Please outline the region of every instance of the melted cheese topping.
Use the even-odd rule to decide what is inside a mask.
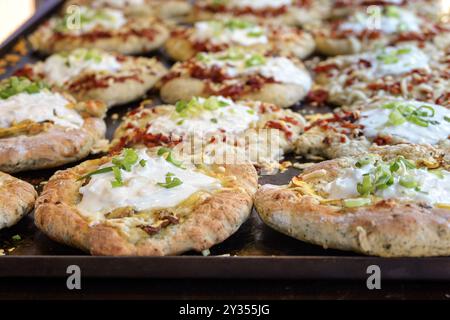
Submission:
[[[450,198],[450,172],[443,170],[441,178],[425,169],[410,169],[407,173],[415,179],[420,187],[420,191],[417,191],[413,188],[406,188],[399,183],[402,176],[394,175],[394,184],[385,189],[377,191],[375,195],[383,199],[398,199],[404,201],[412,201],[423,202],[429,204],[448,203]],[[341,170],[339,177],[335,180],[327,184],[323,187],[323,191],[327,193],[330,199],[344,199],[359,198],[360,196],[357,190],[357,184],[363,180],[363,175],[371,171],[375,167],[372,165],[367,165],[361,168],[346,168]]]
[[[429,58],[424,52],[415,46],[401,46],[397,47],[388,47],[383,50],[381,50],[374,54],[370,55],[370,59],[375,76],[396,75],[407,73],[415,69],[429,69]]]
[[[57,125],[70,128],[80,128],[84,122],[82,117],[74,110],[68,108],[69,101],[59,94],[46,91],[42,91],[35,94],[21,93],[4,100],[0,100],[0,128],[6,128],[10,127],[15,123],[21,122],[27,120],[31,120],[35,122],[39,122],[50,121]]]
[[[183,136],[189,134],[193,134],[198,136],[202,136],[223,130],[230,133],[240,133],[248,129],[253,122],[258,121],[259,117],[253,109],[244,105],[234,103],[232,100],[221,97],[217,99],[224,102],[229,105],[213,110],[204,110],[193,117],[183,117],[175,111],[170,115],[159,117],[152,121],[151,125],[147,132],[155,134],[161,133],[168,136],[173,135]],[[205,99],[197,98],[200,104],[204,103]]]
[[[252,58],[252,54],[245,54],[239,59],[221,59],[219,55],[209,54],[205,54],[204,62],[208,67],[215,66],[222,67],[227,75],[231,77],[236,77],[242,75],[260,74],[261,75],[268,78],[272,78],[277,82],[289,84],[295,84],[303,87],[307,91],[309,91],[312,85],[312,80],[309,74],[304,70],[295,65],[290,59],[283,57],[260,57],[263,59],[256,65],[252,66],[248,66],[247,62]]]
[[[207,22],[199,22],[195,24],[194,38],[198,41],[208,41],[215,45],[225,44],[247,46],[251,46],[261,44],[268,44],[268,38],[266,34],[266,30],[260,26],[251,24],[251,26],[243,28],[231,28],[226,26],[226,22],[212,21]]]
[[[253,9],[259,10],[269,8],[280,8],[284,6],[288,6],[292,4],[292,0],[230,0],[226,2],[229,7],[238,8],[247,8],[249,7]]]
[[[338,28],[343,31],[350,30],[359,33],[368,30],[379,30],[386,34],[390,34],[407,31],[410,32],[420,32],[420,22],[416,15],[411,12],[395,7],[395,13],[390,15],[383,14],[379,18],[376,14],[370,15],[359,12],[354,15],[347,21],[343,23]]]
[[[101,220],[104,214],[116,209],[126,207],[131,207],[138,211],[175,207],[195,193],[199,191],[211,192],[221,188],[221,182],[218,180],[197,171],[193,168],[182,169],[173,165],[161,157],[149,157],[145,150],[138,150],[139,159],[144,159],[147,164],[143,167],[138,164],[134,165],[129,173],[121,169],[124,186],[113,188],[110,182],[114,180],[114,174],[111,172],[92,176],[88,184],[80,188],[79,192],[82,196],[82,200],[77,206],[81,213],[95,220]],[[165,181],[167,173],[171,173],[183,182],[181,185],[171,188],[165,188],[157,184]],[[99,167],[102,168],[111,166],[111,162]]]
[[[43,70],[49,83],[53,84],[62,85],[66,82],[78,76],[80,73],[88,71],[107,72],[115,72],[121,69],[121,65],[114,56],[103,52],[83,49],[77,49],[66,56],[59,54],[55,54],[49,57],[44,63]]]
[[[437,105],[425,103],[417,101],[405,101],[408,105],[412,105],[416,107],[429,106],[435,110],[435,115],[428,120],[438,121],[438,124],[430,124],[426,127],[420,126],[411,122],[407,121],[399,125],[389,125],[389,116],[392,110],[386,109],[381,106],[361,112],[361,117],[358,123],[364,126],[364,135],[372,140],[379,135],[393,136],[411,143],[422,144],[430,144],[434,145],[446,140],[450,135],[450,110],[446,108]]]

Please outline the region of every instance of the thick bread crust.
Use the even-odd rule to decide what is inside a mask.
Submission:
[[[277,230],[300,240],[320,245],[326,248],[332,248],[355,251],[364,254],[388,257],[413,256],[443,256],[450,255],[450,211],[433,207],[418,203],[406,203],[393,200],[387,200],[379,202],[374,205],[352,209],[323,204],[317,197],[305,194],[294,188],[282,187],[267,185],[260,188],[256,195],[255,204],[258,212],[265,223]],[[419,147],[403,145],[384,148],[379,147],[371,150],[387,159],[400,155],[415,160],[426,159],[430,161],[440,157],[437,151],[430,147]],[[320,163],[309,168],[299,176],[300,178],[318,170],[324,170],[327,181],[336,177],[341,169],[349,165],[351,158],[342,158]]]
[[[76,205],[80,199],[79,190],[83,182],[76,180],[82,175],[109,161],[109,156],[98,160],[87,161],[76,167],[68,170],[57,172],[50,180],[37,202],[35,216],[35,224],[52,239],[90,252],[96,255],[127,255],[152,256],[175,255],[191,250],[201,251],[223,241],[236,231],[249,215],[252,205],[252,198],[257,188],[257,174],[252,165],[231,165],[225,166],[225,177],[236,177],[232,187],[220,190],[193,207],[186,220],[179,224],[166,227],[163,233],[143,238],[136,242],[132,242],[128,236],[117,229],[105,223],[100,223],[90,226],[87,220],[76,210]]]
[[[26,182],[13,177],[7,174],[0,172],[0,229],[10,227],[16,224],[19,220],[33,209],[37,194],[33,186]]]
[[[257,91],[245,93],[233,98],[236,99],[261,101],[275,104],[283,108],[291,106],[304,98],[308,94],[303,86],[292,84],[270,83],[266,83]],[[167,103],[174,104],[180,100],[188,100],[196,96],[203,97],[207,97],[211,95],[207,92],[207,86],[206,82],[198,79],[187,77],[182,77],[170,80],[161,87],[160,94],[163,101]]]
[[[84,120],[84,126],[80,129],[71,129],[55,126],[53,126],[48,130],[33,136],[23,135],[13,137],[0,139],[0,170],[6,172],[11,173],[29,170],[51,168],[79,160],[87,156],[101,139],[105,136],[106,128],[104,121],[99,118],[88,118]]]
[[[158,48],[162,46],[169,36],[169,32],[163,24],[153,19],[144,19],[140,18],[128,23],[117,31],[111,31],[111,35],[103,37],[97,37],[88,33],[84,36],[80,36],[63,34],[56,34],[48,24],[44,24],[34,33],[30,36],[29,40],[34,50],[46,55],[63,51],[68,51],[80,48],[96,48],[111,52],[118,52],[122,54],[142,54]],[[145,34],[148,28],[152,29],[151,36],[147,37]],[[142,35],[138,35],[141,30],[144,30]]]
[[[371,50],[379,47],[383,47],[388,45],[389,39],[386,37],[380,39],[363,41],[355,37],[349,36],[343,39],[334,39],[326,35],[320,33],[315,35],[316,50],[320,53],[329,56],[346,55],[351,54],[355,54]]]

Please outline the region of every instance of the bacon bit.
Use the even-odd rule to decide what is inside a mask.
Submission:
[[[22,68],[18,70],[14,73],[15,76],[24,77],[30,78],[31,80],[34,76],[34,72],[33,69],[30,65],[27,65]]]
[[[436,100],[436,104],[444,106],[446,106],[450,104],[450,93],[446,92],[448,93],[443,94]]]
[[[277,121],[270,120],[265,124],[265,128],[270,128],[279,130],[285,133],[286,138],[289,139],[292,137],[292,132],[285,126],[281,123]]]
[[[161,218],[162,222],[156,227],[148,225],[139,225],[138,228],[140,228],[144,231],[149,235],[154,235],[158,233],[164,228],[170,225],[175,225],[179,223],[179,219],[177,217],[173,216],[166,216]]]
[[[317,106],[321,106],[325,105],[325,104],[329,98],[329,94],[328,91],[321,89],[315,89],[317,90],[310,91],[307,96],[306,99],[306,101]]]
[[[190,75],[195,78],[203,80],[209,80],[216,83],[220,83],[227,79],[229,79],[229,76],[225,73],[221,67],[215,65],[209,68],[205,68],[196,64],[194,64],[190,69]]]
[[[316,66],[313,70],[316,73],[327,73],[332,70],[338,70],[339,68],[339,66],[335,63],[330,63],[328,64],[320,64]]]
[[[193,43],[193,48],[198,52],[219,52],[225,50],[229,47],[229,44],[225,43],[218,45],[219,44],[214,44],[209,41],[197,41]]]
[[[378,145],[380,146],[387,145],[391,144],[392,143],[392,139],[387,137],[385,137],[377,136],[374,140],[373,142]]]

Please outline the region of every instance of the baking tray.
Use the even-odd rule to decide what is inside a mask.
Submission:
[[[450,257],[430,258],[383,258],[362,256],[349,252],[328,249],[328,250],[287,237],[265,226],[254,210],[250,217],[235,234],[222,243],[213,247],[210,256],[205,257],[193,252],[174,257],[98,257],[90,256],[81,251],[53,242],[35,227],[32,213],[14,227],[0,231],[0,249],[4,250],[6,255],[0,257],[0,277],[65,277],[68,265],[77,265],[81,268],[83,277],[108,278],[183,278],[288,279],[364,279],[368,277],[367,268],[372,265],[380,266],[383,279],[408,280],[450,280]],[[38,9],[35,15],[0,46],[0,57],[5,56],[19,40],[24,38],[42,22],[57,10],[62,2],[57,0],[46,0]],[[108,135],[109,139],[120,121],[120,116],[139,105],[139,101],[110,110],[107,116]],[[38,186],[60,168],[22,173],[15,175]],[[300,171],[290,167],[286,172],[260,178],[260,183],[285,184]],[[0,78],[7,77],[26,63],[36,61],[43,58],[30,52],[22,57],[16,65],[9,68]],[[318,112],[327,112],[328,108],[319,109],[308,106],[297,105],[293,108],[302,113]],[[170,64],[162,51],[148,53],[158,57],[164,62]],[[158,104],[158,98],[150,93],[148,97]],[[288,160],[299,161],[292,156],[287,156]],[[21,240],[13,240],[15,235],[20,235]],[[111,119],[117,115],[119,120]]]

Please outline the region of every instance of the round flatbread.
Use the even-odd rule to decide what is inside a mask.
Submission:
[[[390,257],[446,256],[450,254],[450,189],[450,162],[443,160],[443,155],[431,147],[408,145],[373,148],[370,153],[358,158],[345,157],[320,163],[309,168],[293,179],[289,186],[279,186],[265,185],[257,193],[255,203],[258,213],[266,224],[277,230],[300,240],[330,248],[355,251],[363,254]]]
[[[302,156],[317,155],[332,158],[362,154],[366,154],[372,144],[381,145],[391,145],[405,143],[412,143],[433,146],[440,149],[450,151],[450,110],[442,106],[417,101],[392,98],[380,98],[367,103],[360,103],[328,115],[317,115],[319,119],[314,120],[305,130],[296,142],[296,152]]]
[[[362,11],[355,11],[351,16],[333,21],[314,32],[317,50],[321,53],[330,56],[352,54],[369,51],[391,45],[395,45],[405,42],[416,42],[420,44],[428,42],[434,42],[437,36],[444,34],[448,35],[450,28],[446,23],[434,22],[420,16],[412,11],[400,7],[392,6],[380,7],[372,6],[370,10]]]
[[[231,47],[239,48],[246,51],[251,50],[258,50],[262,52],[276,53],[287,56],[293,56],[301,59],[306,57],[313,52],[315,46],[313,37],[308,33],[294,27],[285,26],[274,24],[269,24],[261,22],[257,23],[236,19],[230,19],[226,20],[220,20],[204,21],[195,23],[193,27],[178,27],[173,30],[170,37],[166,42],[165,47],[167,54],[175,60],[180,61],[184,61],[193,57],[200,52],[216,52],[225,50]]]
[[[235,99],[256,100],[275,104],[281,107],[288,107],[300,101],[306,96],[312,85],[312,80],[307,70],[299,60],[278,56],[266,56],[255,53],[232,50],[211,54],[202,53],[187,61],[175,64],[170,71],[162,80],[160,95],[162,100],[168,103],[174,103],[179,100],[188,100],[195,96],[221,95]]]
[[[315,24],[329,15],[331,7],[329,1],[317,0],[313,1],[307,0],[298,1],[292,0],[275,0],[268,1],[262,0],[218,0],[203,0],[196,1],[190,18],[191,21],[202,21],[237,17],[246,20],[255,21],[259,21],[263,20],[286,25],[297,25]]]
[[[430,45],[420,48],[412,44],[404,44],[393,47],[389,47],[368,53],[331,58],[318,63],[313,69],[316,85],[314,89],[325,93],[325,101],[337,105],[348,105],[360,101],[366,102],[377,96],[387,96],[402,97],[406,99],[414,99],[450,107],[450,50],[439,50]]]
[[[52,55],[43,62],[39,62],[33,65],[27,65],[15,74],[33,79],[42,80],[50,84],[67,91],[79,101],[94,100],[101,100],[109,107],[129,103],[143,96],[166,74],[167,70],[156,58],[135,57],[109,53],[95,49],[77,49]]]
[[[276,173],[280,166],[279,162],[285,153],[292,151],[294,142],[303,130],[305,121],[301,115],[274,105],[260,102],[244,101],[235,102],[229,99],[214,96],[206,99],[196,97],[189,101],[179,101],[175,106],[169,105],[144,108],[146,103],[139,109],[130,112],[116,131],[111,146],[111,152],[117,152],[125,147],[136,146],[144,146],[149,147],[160,146],[171,147],[181,157],[192,158],[206,163],[251,162],[260,168],[264,174]]]
[[[154,16],[163,19],[173,19],[177,21],[184,20],[191,10],[191,5],[188,1],[182,0],[70,0],[65,3],[64,10],[68,8],[72,5],[77,5],[88,6],[94,8],[109,8],[123,11],[127,15],[140,17],[144,16]]]
[[[105,143],[104,136],[106,129],[103,119],[106,109],[104,102],[94,101],[77,102],[69,95],[51,91],[41,82],[33,82],[25,78],[11,77],[0,82],[0,170],[8,173],[38,169],[51,168],[79,160],[94,152],[104,148]]]
[[[252,206],[252,198],[257,188],[257,174],[252,165],[196,166],[190,163],[180,163],[173,158],[170,151],[125,149],[123,153],[113,158],[107,157],[86,162],[72,169],[57,172],[50,180],[37,201],[35,215],[35,222],[39,229],[55,240],[84,250],[96,255],[127,255],[150,256],[176,255],[190,250],[203,251],[224,240],[234,233],[249,216]]]
[[[33,186],[26,182],[13,177],[7,174],[0,172],[0,230],[15,225],[21,218],[27,214],[33,209],[37,194]]]
[[[34,50],[38,51],[44,54],[50,54],[63,51],[68,51],[80,48],[94,48],[101,49],[112,52],[118,52],[124,54],[142,54],[158,48],[165,42],[169,35],[167,28],[156,18],[143,17],[143,18],[126,16],[121,11],[113,9],[94,9],[80,6],[82,7],[73,7],[73,10],[60,17],[54,17],[45,23],[35,32],[30,36],[29,40]]]

